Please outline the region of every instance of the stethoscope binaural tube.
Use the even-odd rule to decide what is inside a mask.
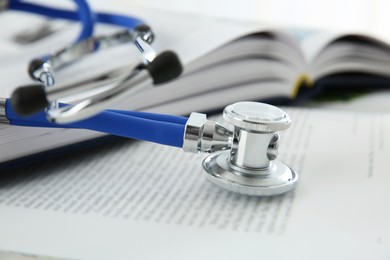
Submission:
[[[75,42],[79,42],[93,35],[95,23],[101,23],[119,26],[128,29],[133,29],[139,26],[147,24],[144,21],[138,18],[116,14],[101,12],[94,13],[91,9],[88,3],[84,0],[73,0],[77,6],[77,11],[66,10],[52,7],[45,6],[20,0],[9,0],[6,6],[8,10],[27,12],[56,19],[61,19],[80,22],[82,29]]]
[[[85,0],[74,0],[77,6],[77,11],[71,11],[44,6],[37,4],[29,3],[24,1],[18,0],[9,0],[8,5],[8,10],[21,11],[40,15],[45,16],[50,18],[70,20],[73,21],[80,21],[82,28],[75,42],[79,42],[89,37],[93,34],[94,28],[94,23],[96,22],[96,18],[89,5]]]
[[[134,94],[136,88],[142,89],[142,86],[134,87],[140,82],[147,82],[149,74],[153,74],[153,68],[163,61],[172,68],[165,69],[163,73],[156,72],[159,76],[152,75],[154,85],[162,82],[165,74],[171,79],[181,74],[182,70],[181,66],[176,55],[172,52],[159,55],[159,61],[154,62],[156,54],[150,44],[155,37],[149,26],[138,18],[108,13],[93,13],[85,0],[74,0],[78,8],[77,12],[48,7],[17,0],[10,0],[3,8],[11,10],[24,11],[50,17],[78,21],[82,24],[82,30],[76,43],[59,50],[49,55],[31,61],[28,70],[32,79],[42,83],[42,87],[35,85],[18,88],[14,93],[12,98],[15,111],[23,115],[28,115],[46,107],[47,116],[51,121],[64,124],[84,119],[98,113],[119,99],[126,94]],[[133,43],[139,50],[143,58],[140,65],[129,73],[125,71],[125,78],[116,82],[110,89],[103,93],[96,94],[74,105],[58,108],[58,100],[64,97],[59,95],[61,89],[55,87],[54,72],[77,61],[90,54],[102,49],[124,43]],[[126,28],[126,30],[107,36],[92,36],[94,23],[106,23]],[[175,58],[177,61],[174,65],[168,63]],[[97,82],[95,87],[104,87],[98,85],[102,82]],[[174,76],[168,71],[174,71]],[[50,98],[55,95],[55,99]]]
[[[107,108],[112,107],[115,103],[143,90],[154,85],[158,85],[166,82],[178,77],[182,73],[183,69],[179,59],[175,53],[167,51],[157,56],[154,60],[146,65],[140,64],[134,69],[129,70],[128,76],[123,79],[108,85],[109,89],[103,92],[91,95],[85,99],[74,104],[56,108],[46,111],[47,117],[50,121],[62,124],[66,124],[77,121],[83,120],[99,113]],[[61,89],[57,88],[46,88],[38,84],[39,85],[31,85],[17,88],[11,96],[13,110],[20,115],[28,116],[46,108],[52,102],[62,97],[61,92],[67,93],[72,86],[65,87]]]

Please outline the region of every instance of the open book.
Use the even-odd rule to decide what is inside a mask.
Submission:
[[[177,52],[185,67],[185,72],[179,79],[155,88],[140,93],[119,104],[114,108],[144,110],[162,113],[187,114],[193,111],[212,111],[220,109],[233,102],[245,100],[268,100],[276,98],[295,98],[299,95],[301,86],[312,86],[312,92],[316,89],[315,82],[324,77],[335,74],[352,72],[374,75],[385,78],[390,76],[390,49],[388,43],[372,37],[353,34],[349,35],[338,33],[320,33],[309,31],[280,29],[256,24],[152,10],[139,9],[129,6],[119,9],[121,13],[135,14],[147,21],[156,33],[155,48],[159,51],[170,49]],[[26,25],[25,21],[7,29],[1,41],[2,47],[0,54],[2,88],[0,90],[0,97],[8,97],[15,86],[31,83],[25,71],[29,60],[47,52],[63,47],[65,43],[70,43],[79,28],[72,24],[59,24],[52,34],[29,44],[16,42],[14,34],[20,34]],[[97,137],[102,134],[82,130],[34,129],[0,125],[0,163],[31,154]],[[114,68],[128,64],[131,69],[131,59],[137,55],[133,47],[121,47],[97,56],[88,58],[60,72],[56,76],[58,82],[96,75],[107,67]],[[0,16],[5,24],[18,20],[13,13]],[[38,18],[33,17],[31,24],[44,22]],[[98,31],[113,30],[113,28],[101,27]]]
[[[386,135],[390,130],[390,115],[309,109],[287,109],[294,125],[283,133],[278,158],[288,164],[301,175],[295,190],[279,196],[269,197],[251,197],[229,192],[207,182],[202,174],[201,163],[203,155],[186,153],[179,149],[145,142],[125,141],[107,144],[103,146],[34,164],[27,168],[2,172],[0,184],[0,257],[27,255],[47,259],[168,259],[176,260],[221,259],[292,259],[345,260],[388,259],[390,251],[389,164],[390,140]]]

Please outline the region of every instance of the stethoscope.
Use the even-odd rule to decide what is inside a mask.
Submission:
[[[178,77],[182,71],[182,67],[176,54],[169,51],[156,55],[150,44],[154,37],[151,29],[138,19],[112,14],[92,13],[85,1],[75,0],[78,6],[78,12],[55,9],[26,3],[16,0],[0,1],[0,8],[5,1],[9,9],[35,12],[47,16],[81,21],[83,25],[80,35],[74,44],[50,55],[31,62],[29,68],[30,76],[40,84],[21,87],[16,89],[9,99],[0,99],[0,122],[18,126],[66,128],[80,128],[182,148],[184,151],[196,153],[211,153],[202,163],[206,178],[215,184],[225,189],[246,195],[267,196],[281,194],[294,188],[298,179],[297,173],[284,163],[276,159],[280,137],[278,132],[287,129],[291,123],[289,116],[283,110],[267,104],[255,102],[239,102],[228,106],[224,109],[223,116],[226,125],[207,119],[206,115],[193,112],[189,117],[120,110],[105,110],[115,103],[149,87],[163,83]],[[130,70],[128,67],[107,72],[99,77],[71,85],[55,86],[54,72],[97,50],[122,43],[133,43],[138,49],[143,57],[138,65]],[[92,37],[93,25],[95,21],[109,23],[125,27],[125,31],[105,37]],[[83,91],[94,90],[101,87],[105,90],[95,92],[71,105],[61,104],[57,100]]]

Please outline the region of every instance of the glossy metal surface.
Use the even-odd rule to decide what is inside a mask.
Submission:
[[[47,110],[47,116],[50,121],[62,124],[69,123],[87,118],[97,114],[108,107],[112,107],[116,103],[149,87],[152,86],[152,80],[149,75],[148,71],[144,70],[139,71],[135,71],[124,79],[111,85],[107,90],[93,95],[73,105],[68,106],[52,110]]]
[[[277,160],[272,162],[269,167],[262,169],[247,169],[239,167],[231,163],[229,151],[224,151],[212,155],[208,157],[203,161],[203,165],[205,176],[208,180],[222,188],[226,189],[230,191],[247,195],[260,196],[268,196],[282,194],[294,188],[298,180],[298,175],[289,167],[283,163]]]
[[[231,131],[217,122],[211,121],[207,119],[205,114],[198,113],[192,112],[186,124],[184,136],[183,149],[184,151],[196,153],[205,152],[210,153],[223,150],[230,149],[232,145],[232,139],[233,135]]]
[[[223,113],[223,118],[229,123],[233,125],[237,128],[241,128],[248,132],[252,132],[263,133],[267,132],[269,133],[284,130],[290,127],[291,121],[288,115],[282,110],[274,106],[268,104],[256,102],[241,102],[235,103],[226,107]]]
[[[0,98],[0,123],[10,124],[9,123],[9,121],[6,116],[5,105],[6,99],[4,98]]]
[[[53,72],[67,65],[75,62],[90,54],[115,46],[133,42],[144,56],[147,61],[151,61],[155,58],[156,54],[150,44],[153,38],[150,36],[153,32],[142,32],[142,33],[135,31],[125,30],[106,36],[92,36],[80,42],[59,50],[50,55],[48,59],[40,66],[36,67],[32,73],[32,75],[35,79],[44,83],[48,82],[45,78],[50,78],[49,81],[54,83]]]
[[[126,43],[134,43],[142,54],[145,66],[149,62],[153,61],[156,55],[155,50],[149,45],[153,40],[153,32],[150,30],[135,31],[126,30],[108,36],[92,37],[78,43],[62,49],[50,55],[48,59],[38,66],[34,67],[31,73],[33,78],[45,84],[46,98],[49,102],[49,106],[46,111],[49,120],[60,124],[69,123],[87,118],[96,114],[113,104],[134,94],[146,87],[152,85],[147,71],[137,68],[135,68],[129,72],[129,68],[118,69],[114,71],[110,71],[98,77],[86,79],[81,82],[70,85],[63,84],[58,87],[52,87],[55,82],[53,75],[54,72],[69,64],[73,63],[92,53],[114,46]],[[85,99],[70,106],[59,108],[57,100],[75,94],[85,93],[86,90],[102,88],[102,91],[90,95],[86,95]]]
[[[235,165],[246,168],[265,168],[269,166],[270,161],[267,155],[267,150],[270,143],[274,135],[273,133],[264,133],[260,134],[246,131],[243,129],[239,129],[235,128],[234,135],[234,147],[231,151],[231,156],[230,161]]]
[[[283,163],[277,160],[277,151],[279,144],[279,136],[276,131],[287,129],[291,123],[289,116],[282,110],[276,107],[262,103],[252,102],[239,102],[226,107],[223,114],[225,120],[234,126],[233,135],[233,143],[230,151],[219,152],[210,156],[203,161],[203,167],[206,178],[215,184],[231,191],[249,195],[263,196],[278,195],[294,188],[299,176],[289,167]]]

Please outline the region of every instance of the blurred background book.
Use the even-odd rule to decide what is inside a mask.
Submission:
[[[154,0],[138,0],[132,1],[122,0],[110,1],[113,3],[128,3],[144,7],[188,13],[197,14],[247,21],[257,21],[263,23],[273,24],[277,26],[284,27],[289,26],[295,28],[303,28],[330,31],[350,31],[375,34],[387,40],[390,40],[390,32],[387,27],[390,23],[390,18],[387,11],[390,9],[390,2],[385,0],[358,0],[354,1],[344,0],[340,1],[334,0],[320,0],[316,1],[304,0],[292,0],[294,1],[282,0],[271,1],[263,0],[243,0],[238,3],[234,2],[228,2],[221,0],[216,0],[211,2],[206,0],[185,0],[187,1],[173,0],[162,1]],[[103,0],[93,0],[93,3],[100,4],[106,2]]]
[[[292,30],[316,31],[353,34],[353,33],[370,35],[386,42],[390,42],[390,32],[388,28],[390,17],[387,12],[390,8],[390,2],[385,0],[361,0],[353,1],[321,0],[317,1],[303,0],[296,0],[292,1],[284,0],[271,1],[263,0],[244,0],[237,3],[220,0],[210,1],[202,0],[198,1],[194,0],[181,1],[177,0],[161,1],[154,0],[131,1],[132,5],[163,10],[174,11],[186,14],[198,14],[213,17],[245,22],[258,22],[272,25],[276,28],[288,28]],[[384,99],[390,97],[390,93],[387,89],[388,85],[387,79],[364,75],[348,74],[320,80],[318,84],[321,89],[330,89],[320,99],[319,106],[331,106],[335,104],[338,109],[341,105],[351,105],[351,109],[368,109],[372,111],[390,111],[390,107],[383,103],[372,101],[378,98]],[[353,91],[352,95],[343,93],[339,95],[339,91],[332,90],[340,87],[349,87],[348,91]],[[378,88],[385,88],[379,93],[361,89],[368,85]],[[131,2],[124,0],[117,0],[112,3],[127,4]],[[103,4],[104,0],[92,0],[97,5]],[[370,106],[360,106],[369,102]],[[360,100],[365,97],[368,101]],[[342,108],[348,110],[348,106]],[[322,101],[332,101],[327,103]]]

